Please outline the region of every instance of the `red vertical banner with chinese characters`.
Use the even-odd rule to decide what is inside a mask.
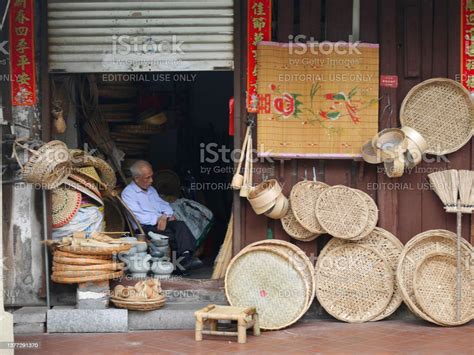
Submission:
[[[10,53],[12,100],[12,106],[33,106],[36,102],[35,64],[34,47],[34,4],[33,0],[11,0],[10,5]]]
[[[461,82],[474,96],[474,0],[462,0],[461,3]]]
[[[258,112],[257,85],[256,46],[258,42],[271,40],[271,0],[248,0],[247,32],[248,36],[247,51],[247,91],[246,104],[248,112],[254,113]]]

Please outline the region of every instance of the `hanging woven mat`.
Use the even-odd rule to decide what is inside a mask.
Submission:
[[[451,153],[459,149],[471,139],[474,116],[474,105],[469,93],[462,85],[454,80],[439,78],[424,81],[411,89],[403,101],[400,111],[400,119],[402,126],[408,126],[419,132],[427,142],[428,146],[426,153],[441,155]]]
[[[284,328],[294,323],[303,316],[307,308],[307,285],[304,277],[300,270],[293,268],[285,254],[263,246],[256,246],[242,251],[231,260],[225,276],[225,290],[227,299],[232,306],[242,307],[250,304],[256,306],[259,316],[261,329],[275,330]]]
[[[90,247],[62,246],[58,247],[59,250],[73,253],[77,254],[90,255],[112,255],[120,252],[124,252],[129,250],[133,246],[128,243],[121,245],[114,245],[110,247]]]
[[[354,241],[352,240],[348,241],[337,238],[332,238],[320,253],[319,258],[323,258],[326,253],[336,248],[346,244],[356,244],[368,246],[378,251],[386,260],[392,271],[392,275],[395,275],[400,254],[403,249],[403,245],[397,237],[382,228],[376,227],[370,234],[361,240]],[[400,305],[402,301],[401,293],[397,284],[394,278],[394,291],[389,304],[381,314],[371,321],[377,321],[385,318],[392,314]]]
[[[315,239],[322,234],[317,233],[313,233],[304,228],[297,220],[294,215],[291,208],[291,202],[289,208],[285,216],[281,219],[281,223],[283,228],[288,235],[297,240],[303,241],[307,242],[315,240]]]
[[[307,305],[307,310],[311,305],[315,296],[315,273],[314,266],[304,251],[295,245],[289,242],[281,240],[263,240],[250,244],[241,251],[245,251],[254,247],[261,246],[269,246],[278,250],[286,255],[292,266],[301,271],[308,285],[309,299]]]
[[[379,211],[377,206],[374,200],[366,193],[360,190],[355,190],[359,195],[363,197],[366,202],[368,206],[368,222],[366,226],[362,232],[356,237],[350,240],[359,240],[364,238],[372,232],[376,226],[378,222],[378,215]]]
[[[323,257],[318,258],[316,266],[316,294],[320,303],[328,313],[340,320],[351,323],[359,323],[372,320],[379,316],[387,307],[392,297],[394,281],[392,270],[381,254],[374,249],[363,245],[348,243],[326,252]]]
[[[419,234],[412,238],[405,246],[399,259],[396,276],[399,287],[404,301],[413,313],[430,322],[441,325],[422,311],[415,297],[413,284],[416,268],[421,261],[429,254],[435,252],[443,252],[452,255],[456,255],[456,234],[446,230],[430,230]],[[469,263],[471,259],[472,247],[462,237],[461,242],[462,262]]]
[[[328,188],[321,193],[316,203],[315,212],[317,218],[323,229],[333,236],[343,239],[350,239],[358,237],[367,227],[369,214],[369,207],[364,198],[357,191],[345,186],[339,185]]]
[[[313,233],[321,234],[326,232],[325,230],[318,221],[315,214],[315,208],[316,202],[321,193],[329,187],[327,184],[321,182],[311,181],[302,181],[293,186],[290,197],[293,213],[296,219],[304,228]]]
[[[414,283],[415,298],[425,314],[440,324],[447,326],[455,326],[464,324],[470,321],[472,317],[473,289],[471,272],[467,264],[462,264],[461,279],[461,316],[459,321],[456,320],[456,256],[445,253],[435,252],[427,255],[419,264],[415,272]]]

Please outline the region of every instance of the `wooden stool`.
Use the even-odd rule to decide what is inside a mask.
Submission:
[[[256,337],[260,335],[260,330],[256,308],[252,307],[246,307],[218,306],[211,304],[204,308],[195,312],[196,321],[195,330],[195,341],[202,341],[202,334],[213,335],[234,336],[238,336],[238,343],[246,343],[246,330],[251,327],[253,327],[253,333]],[[237,332],[225,331],[217,331],[217,322],[220,320],[226,320],[237,321]],[[209,324],[211,330],[204,330],[204,326]]]

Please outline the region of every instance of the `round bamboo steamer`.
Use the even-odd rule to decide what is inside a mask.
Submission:
[[[360,240],[348,240],[348,241],[336,238],[332,238],[326,245],[319,255],[319,258],[323,258],[326,253],[335,248],[347,244],[358,244],[370,247],[376,250],[384,257],[391,269],[392,274],[395,275],[397,268],[398,262],[403,246],[399,239],[389,232],[381,228],[377,227],[367,236]],[[382,313],[371,321],[377,321],[385,318],[396,312],[402,301],[402,297],[398,285],[394,280],[394,291],[390,302]]]
[[[400,256],[397,268],[396,278],[404,301],[413,313],[426,320],[435,324],[442,325],[429,316],[422,310],[415,297],[414,284],[414,279],[417,266],[428,254],[435,252],[443,252],[452,255],[456,255],[456,234],[446,230],[439,229],[426,231],[415,236],[406,244]],[[461,248],[462,262],[467,264],[472,263],[472,247],[465,239],[461,238]]]
[[[466,263],[461,265],[461,287],[460,320],[456,319],[457,306],[456,287],[456,257],[450,254],[438,252],[434,252],[427,255],[418,265],[415,272],[414,283],[414,289],[415,297],[423,312],[438,323],[447,326],[458,326],[469,322],[472,317],[473,289],[471,271]]]
[[[393,272],[383,256],[373,248],[360,244],[347,243],[326,252],[323,257],[319,257],[316,266],[316,295],[320,303],[326,311],[337,319],[350,323],[360,323],[375,319],[386,309],[392,298],[394,283]]]
[[[291,264],[286,254],[268,246],[257,246],[243,250],[232,259],[227,269],[225,277],[225,290],[227,299],[232,306],[244,307],[250,304],[255,306],[258,312],[261,329],[275,330],[287,327],[294,323],[303,316],[306,311],[308,302],[308,286],[303,273],[297,268],[289,267]]]

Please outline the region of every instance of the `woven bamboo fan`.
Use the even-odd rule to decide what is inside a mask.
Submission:
[[[353,240],[357,240],[365,238],[368,235],[373,231],[377,224],[378,220],[378,208],[375,202],[368,194],[364,192],[359,190],[355,190],[359,195],[363,197],[366,202],[368,206],[368,221],[366,226],[362,232],[357,237],[350,239]]]
[[[256,246],[242,251],[231,260],[225,276],[225,285],[226,297],[231,305],[240,307],[254,305],[257,309],[259,316],[261,329],[275,330],[284,328],[292,324],[302,317],[308,307],[307,284],[301,271],[292,267],[286,255],[273,249],[263,246]]]
[[[351,323],[359,323],[372,320],[379,316],[387,307],[393,295],[394,280],[392,270],[381,254],[372,248],[359,244],[348,243],[330,250],[318,259],[316,266],[316,294],[320,303],[328,313],[340,320]]]
[[[424,81],[411,89],[403,101],[400,111],[400,119],[402,126],[408,126],[414,129],[420,133],[426,141],[428,146],[426,152],[431,154],[440,155],[451,153],[459,149],[468,142],[471,138],[473,126],[474,108],[473,102],[468,91],[460,84],[453,80],[441,78],[437,78]]]
[[[315,208],[315,213],[318,220],[323,229],[333,236],[342,239],[352,239],[358,237],[367,228],[369,215],[369,207],[364,197],[355,190],[345,186],[339,185],[328,188],[322,192],[317,200]]]
[[[434,252],[443,252],[452,255],[456,255],[456,234],[446,230],[430,230],[419,234],[412,238],[405,246],[400,256],[396,272],[397,282],[401,291],[403,300],[412,311],[413,313],[426,320],[435,324],[442,325],[423,312],[416,299],[414,293],[414,287],[413,283],[416,269],[419,263],[423,261],[426,256]],[[462,239],[461,244],[462,252],[462,262],[467,263],[472,262],[472,248],[468,242]]]
[[[302,181],[293,186],[290,196],[290,200],[293,213],[296,219],[304,228],[313,233],[321,234],[326,232],[317,219],[315,213],[315,208],[316,202],[321,193],[329,187],[327,184],[315,181]]]
[[[414,285],[415,298],[422,309],[426,314],[440,324],[448,326],[462,325],[470,321],[472,317],[473,289],[471,272],[468,265],[462,263],[461,282],[461,316],[459,321],[456,321],[456,257],[446,253],[435,252],[427,255],[419,264],[415,272]]]
[[[294,239],[307,242],[312,241],[322,234],[317,233],[313,233],[304,228],[296,219],[293,213],[291,207],[291,203],[285,216],[281,220],[282,226],[285,231],[289,235]]]
[[[242,250],[244,252],[249,249],[260,246],[265,246],[275,248],[282,253],[285,254],[291,264],[291,266],[296,268],[301,271],[308,285],[309,299],[307,303],[307,310],[311,305],[315,296],[315,275],[314,266],[311,261],[303,250],[291,243],[281,240],[262,240],[249,245]]]
[[[362,239],[355,241],[352,240],[348,241],[337,238],[332,238],[320,253],[319,257],[323,258],[326,253],[340,246],[347,244],[356,244],[368,246],[378,251],[383,256],[390,267],[393,275],[395,275],[400,254],[403,249],[403,245],[397,237],[382,228],[376,227],[369,235]],[[400,305],[402,301],[400,290],[396,282],[394,282],[394,291],[390,302],[383,312],[377,317],[371,320],[377,321],[385,318],[392,314]]]

